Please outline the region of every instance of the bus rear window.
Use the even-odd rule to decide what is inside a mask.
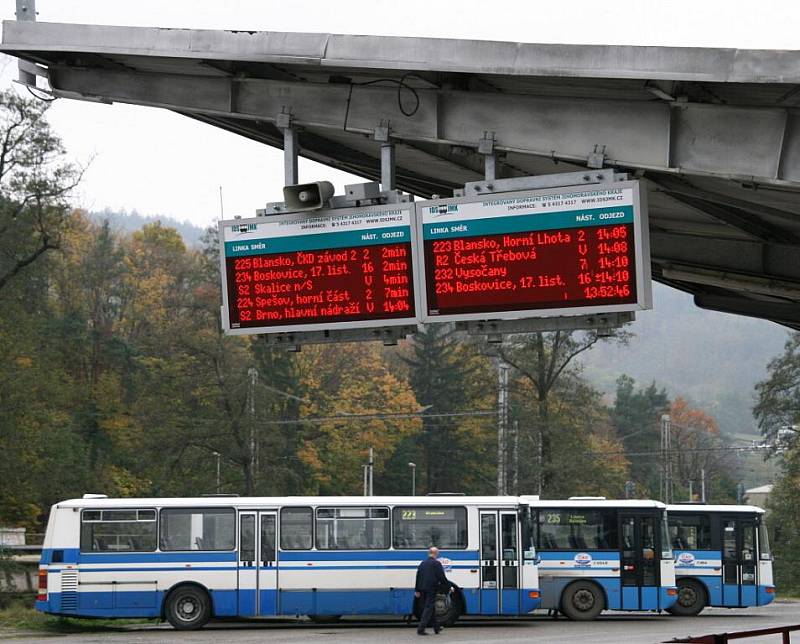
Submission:
[[[538,546],[540,550],[617,550],[618,544],[616,521],[616,513],[613,509],[603,510],[591,510],[579,508],[565,508],[563,509],[540,509],[538,515]]]
[[[81,518],[81,552],[155,552],[157,526],[155,518],[155,511],[151,509],[126,509],[122,510],[83,510]]]
[[[222,551],[233,550],[235,543],[235,510],[231,508],[170,508],[161,510],[160,549],[166,551]]]
[[[398,549],[426,549],[432,546],[444,549],[465,549],[467,545],[467,532],[466,509],[462,507],[397,507],[393,511],[394,547]]]

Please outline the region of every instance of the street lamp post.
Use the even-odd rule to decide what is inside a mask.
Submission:
[[[221,454],[218,452],[212,452],[216,458],[216,493],[219,494],[220,492],[220,476]]]
[[[411,469],[412,487],[412,496],[416,496],[416,484],[415,482],[416,464],[412,462],[409,462],[408,465]]]

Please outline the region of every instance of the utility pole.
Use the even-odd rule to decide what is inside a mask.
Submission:
[[[514,495],[519,494],[519,475],[518,477],[519,469],[519,421],[515,420],[513,424],[513,458],[512,462],[513,468],[512,491]]]
[[[692,503],[694,499],[693,498],[693,481],[691,478],[688,482],[688,499],[689,503]]]
[[[672,503],[672,491],[673,487],[672,478],[671,432],[671,419],[669,414],[664,414],[661,418],[661,497],[664,503],[668,504]]]
[[[255,493],[256,473],[258,466],[255,414],[255,390],[258,379],[258,370],[254,367],[248,368],[248,411],[250,418],[249,455],[249,459],[251,475],[251,484],[252,488],[251,493]]]
[[[220,493],[221,483],[221,476],[220,478],[221,470],[221,454],[215,451],[213,453],[216,458],[216,488],[215,490],[218,495]]]
[[[701,502],[706,504],[706,489],[705,470],[703,467],[701,470]]]
[[[414,496],[416,495],[416,464],[413,462],[409,462],[408,465],[411,470],[411,482],[412,480],[411,489],[411,495]]]
[[[498,428],[497,435],[498,439],[497,448],[497,494],[501,496],[506,494],[507,490],[507,481],[506,477],[507,459],[508,408],[508,376],[509,366],[502,359],[498,359],[497,363],[498,369]]]
[[[543,493],[543,430],[541,422],[537,422],[538,428],[537,459],[537,494],[540,498]]]
[[[369,448],[368,465],[368,488],[369,496],[373,496],[374,494],[373,480],[374,474],[374,458],[373,449],[372,447]]]

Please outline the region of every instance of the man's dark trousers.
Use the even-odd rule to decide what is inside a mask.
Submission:
[[[437,594],[435,590],[424,590],[422,594],[421,600],[423,607],[417,632],[422,634],[428,626],[432,627],[435,633],[439,633],[440,627],[436,618],[435,602]]]

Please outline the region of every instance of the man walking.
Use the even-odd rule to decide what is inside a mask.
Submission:
[[[437,547],[433,546],[428,549],[428,557],[419,564],[416,575],[415,596],[421,600],[422,611],[417,631],[417,635],[427,635],[425,629],[431,625],[436,635],[442,630],[436,618],[435,603],[437,592],[447,592],[446,588],[452,593],[452,585],[446,577],[442,564],[438,561],[439,551]]]

